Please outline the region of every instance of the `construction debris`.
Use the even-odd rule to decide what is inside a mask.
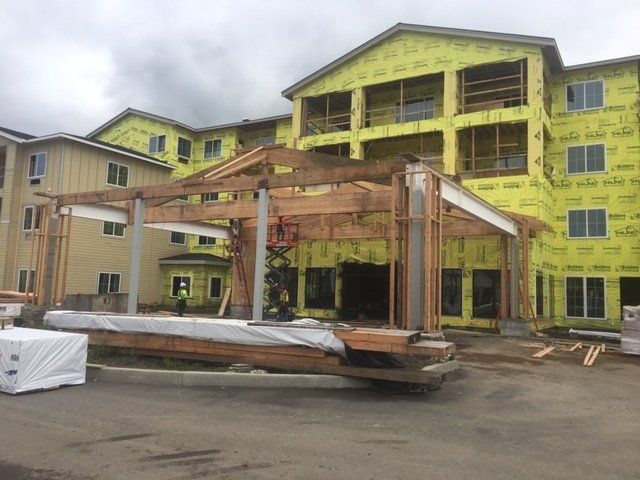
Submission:
[[[572,352],[578,349],[582,349],[582,342],[578,342],[568,350]]]
[[[534,358],[541,358],[543,357],[552,351],[556,349],[556,347],[554,346],[549,346],[531,356]]]
[[[621,337],[620,333],[604,331],[590,331],[586,330],[570,329],[569,331],[569,335],[574,335],[586,337],[600,338],[612,340],[616,341],[620,341]]]
[[[602,349],[602,346],[591,346],[584,359],[583,364],[585,366],[593,366],[593,365],[595,361]]]

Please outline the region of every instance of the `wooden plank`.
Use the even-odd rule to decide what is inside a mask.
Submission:
[[[104,345],[125,348],[140,348],[154,350],[207,353],[215,354],[217,352],[244,354],[263,353],[316,358],[323,358],[328,357],[328,353],[322,350],[305,347],[269,346],[258,346],[233,344],[191,339],[180,337],[174,337],[155,335],[128,334],[111,332],[101,332],[82,330],[67,330],[88,335],[90,344],[95,345]]]
[[[582,342],[578,342],[568,350],[572,352],[578,349],[582,349]]]
[[[586,364],[586,366],[593,366],[594,363],[596,359],[601,351],[602,347],[600,346],[596,346],[589,360]]]
[[[443,342],[423,340],[422,341],[412,344],[385,343],[361,341],[346,341],[347,345],[355,350],[382,352],[400,355],[445,358],[455,353],[455,344],[448,342]]]
[[[366,342],[380,344],[397,344],[406,345],[420,341],[421,332],[417,331],[397,330],[386,330],[366,329],[359,329],[349,332],[343,332],[337,331],[333,333],[338,337],[349,344],[352,342]]]
[[[230,299],[231,293],[231,288],[227,288],[225,291],[218,313],[219,317],[224,315],[228,305]]]
[[[590,360],[591,355],[593,354],[595,347],[596,349],[595,345],[591,345],[584,359],[583,364],[584,366],[588,366],[587,365]]]
[[[541,358],[543,357],[552,351],[556,349],[556,347],[554,346],[550,346],[532,355],[533,358]]]
[[[343,166],[332,168],[319,168],[298,172],[275,174],[271,175],[241,176],[222,179],[194,179],[188,184],[179,182],[143,187],[135,187],[80,193],[58,195],[58,204],[63,205],[98,203],[132,200],[139,194],[143,199],[172,198],[184,195],[193,195],[205,193],[216,193],[254,191],[264,185],[271,189],[278,188],[349,182],[359,180],[378,180],[390,178],[393,173],[405,171],[405,163],[399,162],[375,164],[361,161],[362,166]]]

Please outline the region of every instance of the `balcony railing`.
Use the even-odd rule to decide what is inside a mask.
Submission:
[[[346,113],[342,114],[338,114],[316,118],[310,118],[307,122],[306,134],[310,136],[345,131],[349,131],[351,128],[351,117],[350,113]]]
[[[398,102],[393,106],[389,106],[365,110],[365,125],[367,126],[396,124],[405,123],[435,118],[435,105],[433,97],[424,97],[422,98],[408,99],[404,101],[402,105]]]
[[[526,173],[527,169],[527,151],[521,151],[519,152],[514,152],[497,156],[487,156],[464,158],[460,160],[461,168],[458,173],[472,176],[472,178],[480,178],[487,177],[516,175]]]

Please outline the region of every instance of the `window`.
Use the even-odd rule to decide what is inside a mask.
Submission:
[[[424,98],[418,98],[405,100],[401,108],[399,103],[396,103],[395,114],[396,118],[394,123],[403,123],[435,118],[435,107],[433,97],[428,97]]]
[[[601,80],[574,84],[566,86],[567,103],[566,108],[567,112],[578,111],[582,110],[600,108],[604,106],[604,94],[603,81]]]
[[[220,158],[222,157],[222,139],[216,139],[214,140],[206,140],[204,148],[204,158],[205,160],[209,159]]]
[[[216,277],[210,277],[209,292],[209,298],[222,298],[222,278]]]
[[[590,209],[586,210],[569,210],[567,218],[568,220],[568,238],[606,238],[608,234],[607,231],[607,213],[606,209]]]
[[[536,272],[536,317],[540,318],[544,316],[544,278],[542,272]]]
[[[192,142],[189,140],[178,136],[178,143],[177,152],[178,156],[186,159],[190,159],[191,157]]]
[[[266,145],[275,144],[275,137],[272,135],[266,135],[268,136],[259,137],[255,139],[255,146],[261,146]]]
[[[498,315],[500,307],[500,296],[501,292],[500,283],[500,270],[473,270],[473,318],[483,318],[496,319]]]
[[[160,135],[156,136],[149,136],[149,154],[155,154],[164,152],[166,149],[166,135]]]
[[[216,192],[212,193],[201,194],[200,198],[201,202],[201,203],[214,202],[219,200],[219,194]]]
[[[26,293],[27,278],[27,274],[28,270],[26,269],[19,269],[18,274],[18,280],[17,291],[21,293]],[[29,278],[29,292],[33,292],[34,290],[35,279],[36,271],[32,269]]]
[[[457,317],[462,316],[462,269],[456,269],[442,268],[442,315],[453,316]]]
[[[37,154],[30,155],[29,160],[29,165],[28,178],[32,179],[44,177],[46,173],[47,153],[39,153]]]
[[[126,225],[117,222],[103,221],[103,227],[102,232],[104,236],[108,236],[117,237],[123,238],[125,235],[125,231]]]
[[[26,231],[37,230],[40,226],[40,209],[33,206],[28,206],[24,208],[23,225],[23,230]],[[35,211],[35,222],[34,219],[34,209]]]
[[[253,193],[252,198],[255,199],[259,199],[260,195],[259,196],[259,191],[253,191]]]
[[[120,291],[121,273],[104,272],[100,272],[98,276],[98,284],[97,293],[100,294],[115,293],[119,293]]]
[[[305,304],[306,308],[331,309],[335,309],[335,294],[336,272],[336,268],[306,268]]]
[[[549,294],[548,292],[549,314],[549,318],[554,319],[555,317],[555,279],[553,275],[549,275],[548,280],[548,288]]]
[[[568,147],[567,152],[567,174],[594,173],[601,172],[605,172],[605,144],[594,145]]]
[[[0,152],[0,188],[4,188],[4,183],[6,164],[6,158],[4,154]]]
[[[170,243],[176,245],[185,245],[186,243],[186,233],[180,232],[171,232],[170,237]]]
[[[108,162],[107,183],[109,185],[123,187],[127,187],[128,185],[129,168],[128,166],[115,163],[111,162]]]
[[[198,238],[198,245],[203,246],[212,246],[216,244],[216,237],[200,236]]]
[[[566,300],[566,316],[576,318],[587,318],[602,319],[606,318],[605,311],[605,280],[601,277],[566,277],[566,284],[565,288]]]
[[[184,195],[176,197],[176,200],[185,202],[189,202],[189,195]]]
[[[185,283],[188,294],[190,291],[191,277],[187,276],[172,276],[172,282],[171,297],[177,297],[180,287],[180,283]]]

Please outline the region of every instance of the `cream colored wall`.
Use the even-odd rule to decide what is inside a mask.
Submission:
[[[0,245],[4,246],[0,254],[0,289],[7,290],[15,288],[11,286],[10,278],[14,263],[14,258],[6,253],[14,250],[17,240],[15,231],[12,227],[15,222],[13,220],[19,211],[20,197],[20,191],[15,192],[15,177],[21,173],[21,165],[16,166],[16,160],[19,148],[17,144],[12,141],[0,136],[0,145],[6,146],[6,155],[4,187],[0,191],[2,198],[2,210],[0,214]]]
[[[71,141],[59,139],[14,147],[16,162],[9,162],[5,177],[11,189],[12,208],[3,209],[2,219],[11,222],[0,224],[0,239],[8,238],[6,250],[1,264],[3,279],[0,283],[4,289],[17,289],[18,269],[28,269],[31,249],[30,234],[22,231],[24,207],[47,202],[46,198],[35,195],[36,191],[55,194],[102,190],[116,187],[106,185],[108,161],[129,166],[129,186],[146,186],[170,182],[172,170],[127,156]],[[132,237],[128,229],[124,239],[102,236],[102,221],[73,218],[72,223],[70,255],[67,293],[97,293],[98,272],[121,272],[121,291],[126,292],[128,287]],[[186,252],[188,248],[170,244],[170,232],[144,228],[140,294],[140,300],[158,301],[160,297],[160,270],[157,259]],[[30,186],[26,176],[29,155],[47,151],[47,165],[46,174],[39,186]]]

